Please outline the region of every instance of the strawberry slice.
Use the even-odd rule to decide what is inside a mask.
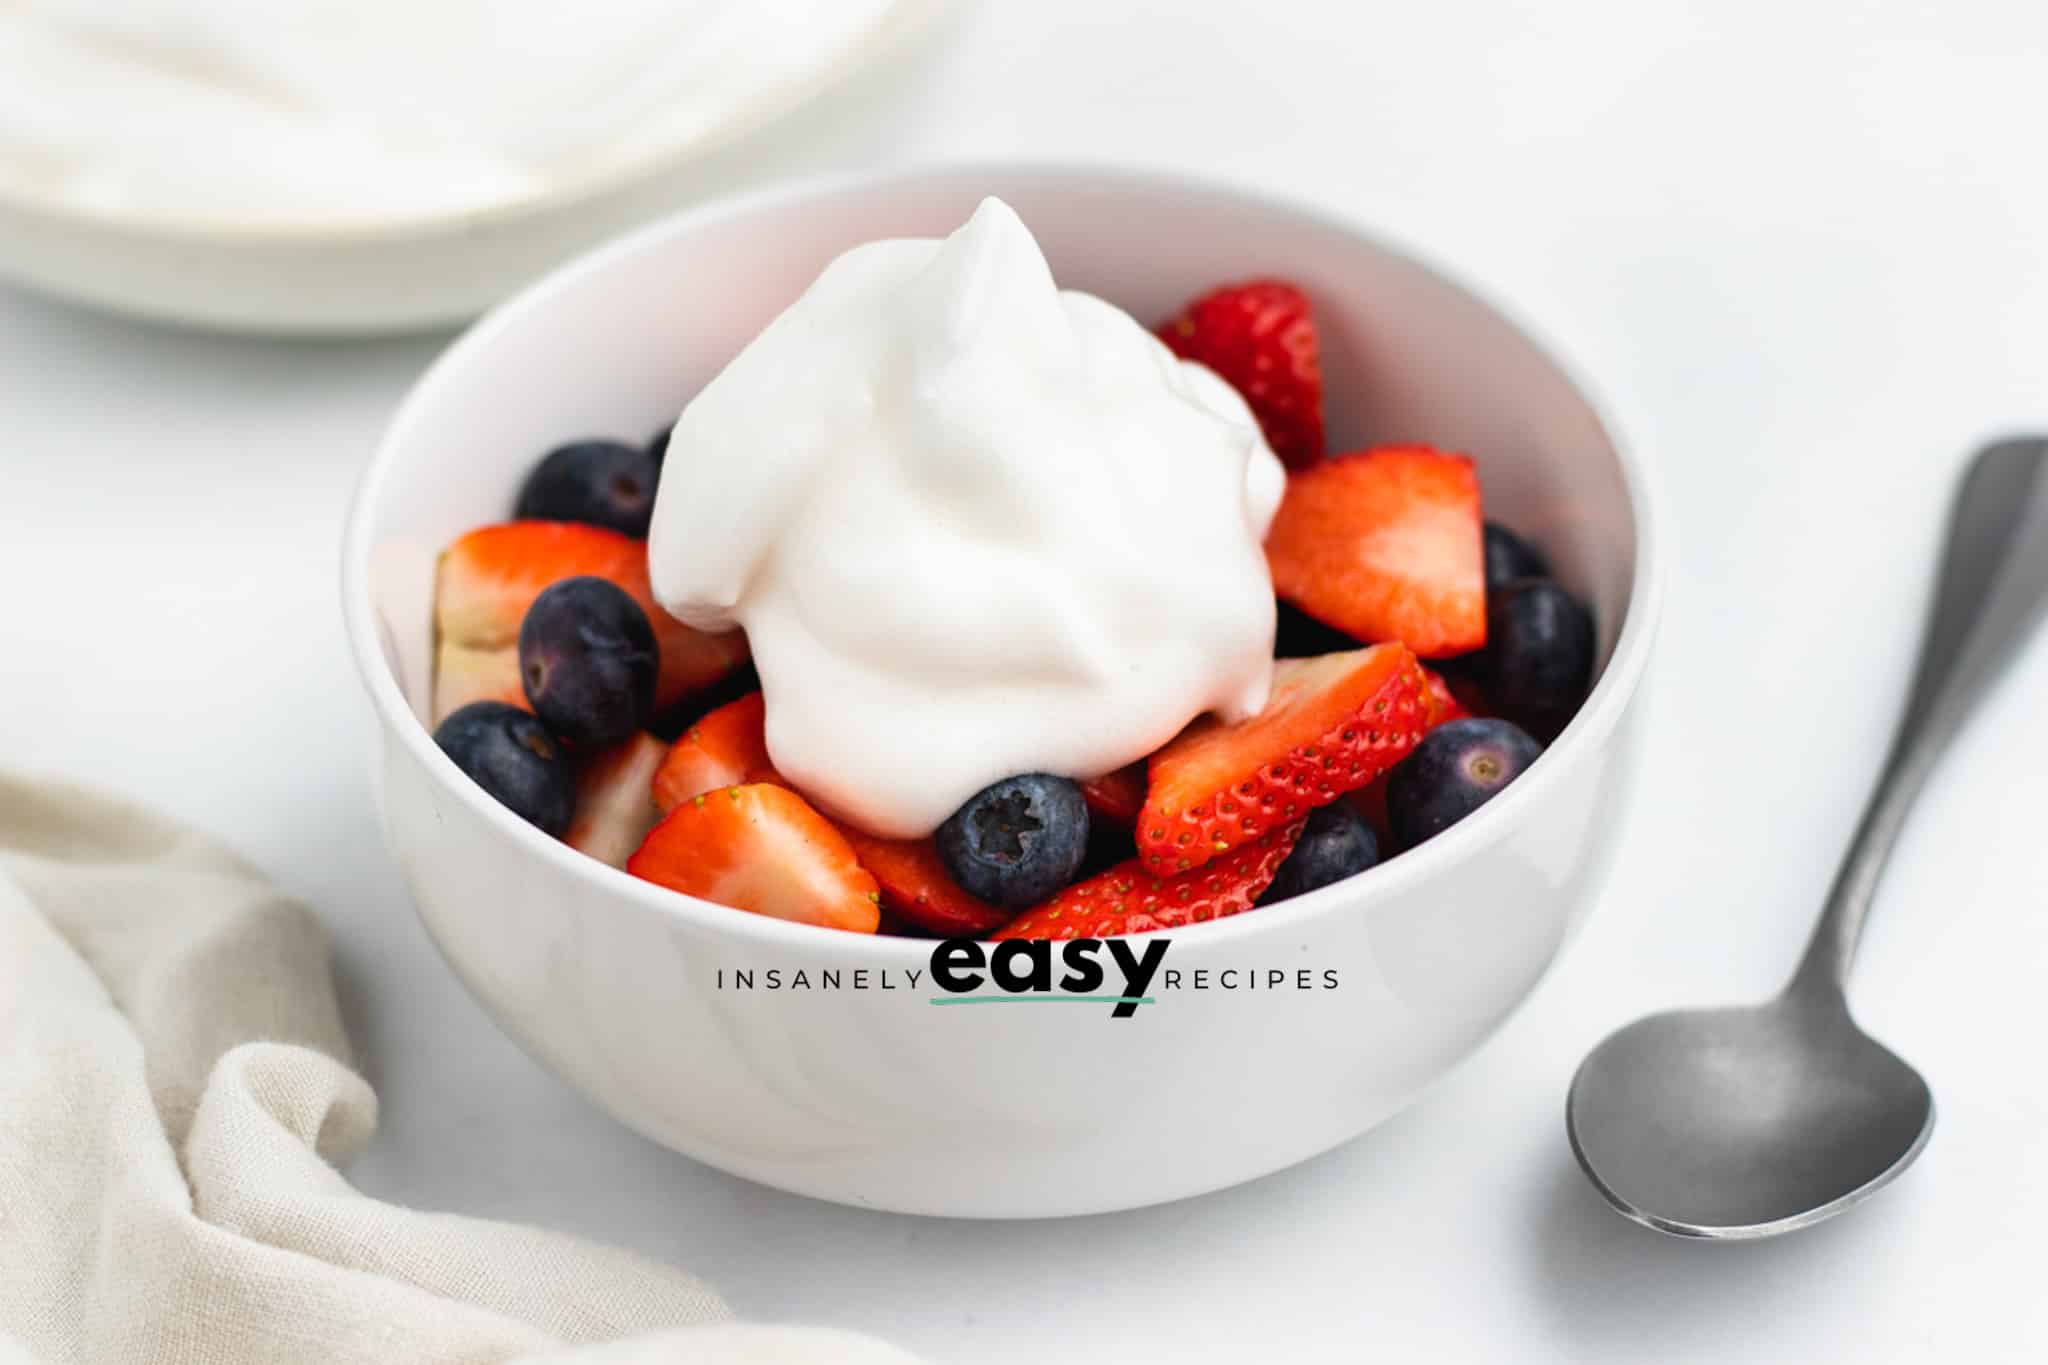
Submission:
[[[609,530],[578,524],[528,521],[485,526],[465,534],[446,549],[440,559],[436,601],[436,623],[441,637],[481,649],[515,643],[526,609],[544,588],[567,577],[592,574],[628,587],[637,562],[644,567],[644,544]]]
[[[1404,645],[1392,644],[1313,658],[1276,661],[1271,697],[1259,715],[1233,725],[1199,720],[1149,759],[1149,791],[1136,833],[1139,857],[1154,876],[1168,876],[1199,866],[1265,832],[1303,820],[1311,810],[1367,783],[1406,755],[1423,735],[1425,682],[1413,655]]]
[[[1426,659],[1476,650],[1486,642],[1486,610],[1479,485],[1469,458],[1422,447],[1385,447],[1339,456],[1291,476],[1265,547],[1276,593],[1319,620],[1365,641],[1400,641]]]
[[[1424,710],[1424,733],[1452,720],[1468,718],[1473,714],[1455,694],[1445,677],[1436,671],[1417,665],[1424,684],[1422,699]]]
[[[765,706],[763,695],[756,691],[705,714],[677,740],[651,782],[654,805],[664,814],[698,795],[723,788],[759,782],[780,782],[766,749],[764,736]]]
[[[650,794],[650,785],[669,748],[654,736],[643,733],[592,757],[579,772],[574,818],[563,839],[571,846],[614,867],[622,868],[661,817]]]
[[[656,696],[657,707],[666,707],[726,676],[749,656],[743,633],[708,635],[685,626],[655,605],[648,578],[645,543],[606,528],[573,523],[520,521],[482,527],[458,539],[441,555],[435,593],[436,663],[434,722],[469,701],[491,699],[526,706],[516,658],[518,631],[528,608],[543,589],[562,579],[585,574],[603,577],[629,592],[647,613],[661,654]]]
[[[1092,817],[1127,831],[1134,827],[1146,796],[1146,765],[1141,761],[1079,785]]]
[[[1207,365],[1239,391],[1259,422],[1270,447],[1289,468],[1305,468],[1322,458],[1325,443],[1318,339],[1308,299],[1296,285],[1276,280],[1261,280],[1219,288],[1192,301],[1182,314],[1159,327],[1159,336],[1177,356]]]
[[[1195,869],[1164,880],[1147,871],[1141,859],[1131,859],[1057,893],[1051,899],[1022,913],[994,934],[993,939],[1046,939],[1099,938],[1167,930],[1229,916],[1253,908],[1295,845],[1305,822],[1301,820],[1261,833],[1226,856]]]
[[[1422,697],[1424,734],[1451,720],[1465,718],[1473,714],[1457,697],[1443,676],[1423,666],[1420,670],[1424,685]],[[1351,793],[1347,798],[1373,829],[1385,849],[1395,848],[1386,809],[1386,789],[1388,773],[1382,772],[1368,784]]]
[[[765,701],[757,691],[706,714],[676,742],[652,783],[654,804],[665,813],[705,793],[747,783],[785,784],[773,768],[764,741]],[[877,881],[891,913],[917,927],[950,936],[980,934],[1006,921],[1011,913],[989,905],[957,886],[929,840],[885,840],[834,821],[862,865]]]
[[[839,826],[862,864],[880,885],[885,908],[916,927],[946,937],[979,936],[1006,923],[1015,913],[980,900],[959,886],[946,867],[931,839],[890,840],[873,837],[843,825]]]
[[[787,788],[758,782],[703,794],[684,802],[658,824],[626,864],[631,874],[683,893],[755,914],[861,933],[875,933],[880,919],[879,890],[875,878],[862,868],[845,836],[829,821]]]

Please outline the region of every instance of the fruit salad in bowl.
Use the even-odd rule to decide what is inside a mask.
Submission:
[[[1012,1216],[1125,1207],[1235,1182],[1357,1134],[1478,1043],[1532,985],[1592,898],[1620,807],[1656,597],[1646,492],[1577,386],[1516,328],[1443,278],[1318,215],[1188,183],[1109,172],[979,168],[809,188],[682,216],[546,280],[459,341],[407,402],[359,494],[345,570],[352,635],[383,724],[386,826],[430,930],[463,979],[520,1042],[635,1128],[723,1168],[828,1198],[922,1212]],[[1171,1148],[1174,1157],[1134,1171],[1116,1153]]]
[[[1550,578],[1542,551],[1482,514],[1483,492],[1470,456],[1415,444],[1328,451],[1315,305],[1299,285],[1271,277],[1210,287],[1151,331],[1099,297],[1059,290],[1025,223],[994,197],[949,237],[863,243],[840,257],[647,443],[579,435],[539,457],[503,521],[468,532],[444,552],[436,598],[436,742],[499,803],[571,846],[653,883],[737,910],[856,932],[1094,939],[1177,928],[1247,911],[1366,871],[1472,813],[1529,767],[1589,689],[1595,636],[1588,608]]]

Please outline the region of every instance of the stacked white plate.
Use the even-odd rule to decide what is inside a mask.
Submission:
[[[790,111],[885,52],[937,10],[938,0],[294,0],[8,0],[0,5],[0,275],[64,296],[139,315],[239,330],[353,334],[427,327],[473,314],[567,255],[675,204],[712,151]]]

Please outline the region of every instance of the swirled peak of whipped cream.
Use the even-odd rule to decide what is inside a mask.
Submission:
[[[746,628],[766,692],[769,751],[780,773],[829,811],[882,836],[925,835],[986,784],[1025,771],[1091,778],[1145,756],[1206,711],[1237,719],[1263,706],[1270,683],[1275,604],[1261,546],[1285,476],[1240,396],[1208,369],[1178,359],[1128,314],[1092,295],[1058,289],[1034,238],[1008,205],[991,197],[949,238],[871,241],[841,255],[686,407],[672,434],[649,541],[653,590],[665,608],[699,629]]]

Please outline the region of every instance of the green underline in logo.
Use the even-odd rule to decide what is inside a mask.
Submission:
[[[1155,998],[1148,996],[1133,997],[1117,995],[1011,994],[985,994],[929,998],[929,1003],[936,1005],[959,1005],[985,1003],[1101,1003],[1141,1005],[1155,1003]]]

